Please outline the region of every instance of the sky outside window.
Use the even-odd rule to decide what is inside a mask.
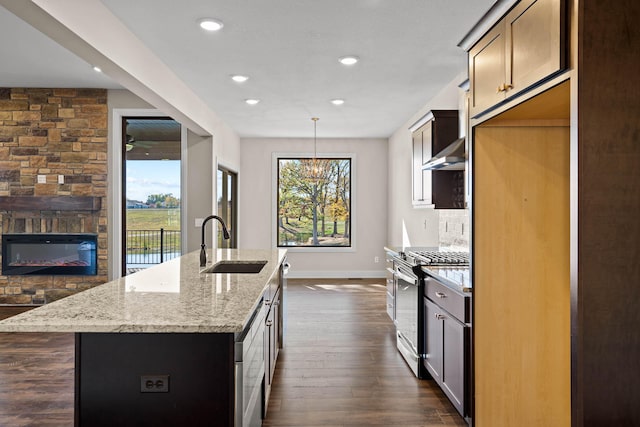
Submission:
[[[127,195],[127,199],[146,202],[149,195],[154,194],[171,194],[180,200],[180,160],[129,160],[126,162],[127,174],[127,181],[126,185]]]

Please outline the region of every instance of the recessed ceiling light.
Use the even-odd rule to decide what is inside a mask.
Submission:
[[[345,101],[343,100],[345,99],[335,99],[331,100],[331,103],[335,105],[343,105]]]
[[[246,81],[250,78],[248,76],[240,75],[232,75],[231,78],[233,80],[236,82],[241,83]]]
[[[250,105],[255,105],[259,103],[261,101],[257,99],[246,99],[245,102]]]
[[[202,28],[208,31],[217,31],[223,28],[223,26],[224,26],[222,22],[212,18],[203,18],[198,21],[201,28]]]
[[[102,72],[101,68],[97,66],[93,66],[93,70],[97,72]]]
[[[348,56],[346,56],[339,58],[339,62],[344,65],[352,65],[356,64],[359,60],[358,56],[350,55]]]

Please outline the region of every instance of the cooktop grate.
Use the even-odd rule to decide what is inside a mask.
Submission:
[[[469,255],[467,252],[441,251],[413,251],[408,253],[410,255],[420,264],[434,266],[469,266]]]

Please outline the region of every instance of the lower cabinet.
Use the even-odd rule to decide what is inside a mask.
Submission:
[[[265,366],[264,389],[264,407],[263,416],[266,416],[270,394],[272,382],[279,350],[282,346],[281,337],[282,323],[281,308],[281,289],[278,289],[272,299],[264,301],[268,311],[265,320],[264,343]]]
[[[470,327],[461,322],[448,312],[427,298],[424,298],[425,320],[425,348],[426,356],[423,363],[425,367],[439,385],[461,415],[465,417],[469,415],[469,406],[470,378],[469,374],[470,358]]]

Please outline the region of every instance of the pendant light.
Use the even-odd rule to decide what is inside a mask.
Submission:
[[[320,119],[317,117],[312,117],[311,119],[314,123],[314,152],[313,157],[310,162],[308,162],[307,178],[313,181],[317,181],[320,177],[320,168],[319,161],[317,157],[317,121]]]

